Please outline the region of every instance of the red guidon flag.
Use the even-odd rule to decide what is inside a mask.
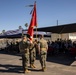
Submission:
[[[30,41],[34,40],[33,39],[34,27],[35,26],[37,26],[37,21],[36,8],[36,1],[34,4],[34,8],[33,8],[31,21],[27,32],[30,36]]]

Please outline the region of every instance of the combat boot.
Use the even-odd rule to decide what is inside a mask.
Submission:
[[[35,67],[31,64],[30,67],[33,68]]]
[[[46,67],[45,68],[44,66],[43,71],[46,71]]]
[[[41,70],[44,72],[45,72],[46,68],[44,66]]]
[[[37,67],[33,64],[32,66],[35,68]]]
[[[27,69],[26,68],[25,73],[27,73],[31,72],[31,71]]]

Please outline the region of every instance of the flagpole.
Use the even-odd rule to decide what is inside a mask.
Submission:
[[[37,38],[37,25],[36,27],[36,40]]]
[[[37,38],[37,24],[36,26],[36,40]],[[36,4],[36,0],[34,3]],[[37,16],[36,15],[36,17],[37,17]]]
[[[36,27],[36,39],[37,37],[37,21],[36,17],[37,19],[36,10],[36,2],[35,0],[33,7],[34,5],[32,12],[32,16],[28,30],[28,32],[27,32],[30,36],[31,37],[30,40],[32,41],[34,33],[34,27]]]
[[[37,38],[37,24],[36,26],[36,40]],[[36,4],[36,0],[34,3]]]

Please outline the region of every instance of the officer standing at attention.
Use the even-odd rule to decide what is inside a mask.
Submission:
[[[39,49],[40,61],[42,69],[40,70],[45,71],[46,69],[46,62],[47,54],[48,46],[47,42],[43,37],[43,35],[40,35],[39,38],[40,38],[39,45],[38,44]]]
[[[23,68],[25,73],[32,72],[28,70],[28,66],[29,56],[29,46],[30,42],[28,41],[26,36],[24,35],[23,34],[21,42],[19,44],[19,48],[20,52],[22,55],[22,62]]]

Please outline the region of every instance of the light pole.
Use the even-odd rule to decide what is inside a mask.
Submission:
[[[57,21],[57,27],[58,25],[58,19]]]

